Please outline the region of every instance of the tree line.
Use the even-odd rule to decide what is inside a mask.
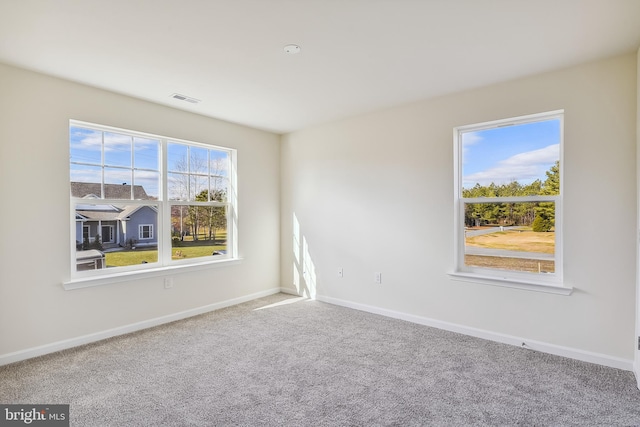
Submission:
[[[179,246],[185,236],[192,236],[192,241],[198,241],[202,235],[204,240],[215,241],[218,230],[226,230],[227,221],[226,214],[226,208],[222,206],[195,206],[173,205],[171,211],[173,239],[172,239],[174,246]],[[202,190],[195,198],[196,201],[226,201],[226,190],[213,190],[209,199],[209,190]]]
[[[206,157],[192,152],[188,158],[184,156],[176,161],[172,168],[177,172],[172,174],[168,183],[170,196],[178,200],[189,200],[191,189],[212,186],[211,191],[205,188],[195,195],[194,200],[200,202],[218,201],[224,203],[227,199],[226,179],[222,172],[225,167],[225,162],[222,158],[208,161]],[[193,241],[206,240],[214,242],[218,231],[225,230],[227,225],[226,207],[220,206],[172,205],[171,210],[172,232],[172,246],[180,246],[185,236],[191,236]]]
[[[533,231],[542,232],[551,231],[555,225],[555,204],[551,202],[491,202],[487,203],[465,203],[465,225],[469,227],[485,225],[524,226],[531,226]],[[538,179],[527,185],[514,181],[508,184],[497,185],[493,183],[484,187],[478,183],[472,188],[462,188],[462,198],[483,198],[518,197],[540,195],[559,195],[560,176],[559,161],[554,164],[546,173],[546,178],[544,182]]]

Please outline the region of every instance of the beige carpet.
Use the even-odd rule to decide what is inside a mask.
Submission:
[[[279,294],[201,316],[0,368],[0,403],[70,403],[72,426],[291,426],[466,425],[607,426],[640,425],[640,394],[632,373],[548,355],[319,302]]]

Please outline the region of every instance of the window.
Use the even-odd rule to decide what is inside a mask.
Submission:
[[[72,237],[72,278],[78,278],[180,265],[198,264],[234,258],[237,251],[235,247],[235,150],[75,121],[70,121],[70,193],[74,226]],[[86,263],[87,259],[100,259],[100,263]]]
[[[562,193],[561,188],[563,121],[563,111],[554,112],[459,127],[454,130],[456,166],[455,171],[456,192],[455,197],[455,276],[487,283],[521,287],[535,286],[562,287],[562,253],[561,249],[562,221]]]
[[[143,225],[139,225],[139,231],[138,236],[139,234],[139,239],[144,240],[149,239],[153,239],[153,225],[147,224]]]

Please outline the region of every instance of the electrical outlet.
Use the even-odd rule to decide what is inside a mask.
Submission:
[[[164,279],[164,287],[165,289],[169,289],[173,288],[173,278],[169,277],[165,278]]]
[[[382,279],[381,272],[375,272],[374,275],[374,281],[376,284],[380,284],[382,283]]]
[[[343,278],[344,277],[344,273],[342,268],[339,268],[338,271],[338,276],[339,278]]]

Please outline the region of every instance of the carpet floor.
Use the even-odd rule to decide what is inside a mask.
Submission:
[[[640,425],[640,394],[632,373],[479,339],[289,295],[278,294],[203,315],[68,350],[0,367],[0,404],[70,404],[71,426],[452,426],[460,425],[533,426],[619,426]]]

